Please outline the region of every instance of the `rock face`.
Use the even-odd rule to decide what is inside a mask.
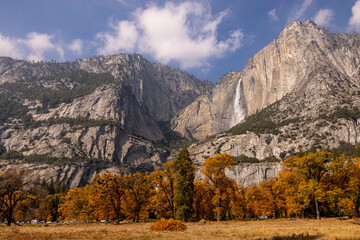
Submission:
[[[101,163],[92,164],[88,163],[67,164],[61,165],[48,164],[44,163],[40,164],[33,164],[29,163],[23,164],[10,164],[6,161],[0,161],[0,172],[6,171],[7,169],[14,168],[21,170],[23,170],[29,174],[26,176],[30,179],[35,179],[39,178],[47,181],[59,179],[59,181],[63,182],[71,188],[81,187],[93,180],[95,174],[100,174],[106,171],[116,174],[127,174],[133,171],[132,169],[123,166],[112,166],[111,164]],[[226,171],[226,174],[240,184],[246,187],[250,187],[275,176],[281,169],[281,165],[278,163],[259,163],[255,164],[241,164],[230,170]],[[199,169],[196,173],[196,180],[204,180],[204,176],[201,174]]]
[[[15,150],[21,152],[24,156],[43,155],[61,158],[74,158],[78,157],[98,159],[128,166],[133,170],[151,171],[165,161],[169,152],[155,144],[168,144],[160,123],[169,121],[174,115],[201,94],[211,87],[211,83],[201,81],[186,73],[161,64],[151,63],[139,55],[120,54],[106,57],[97,57],[64,63],[46,62],[34,63],[6,58],[0,58],[0,92],[2,96],[1,109],[8,118],[1,118],[0,131],[0,144],[5,151]],[[21,108],[23,112],[17,113],[17,108]]]
[[[161,64],[154,64],[138,55],[121,54],[112,56],[88,58],[66,63],[33,63],[0,57],[0,153],[15,150],[26,156],[47,156],[71,159],[87,158],[86,162],[56,164],[46,163],[0,163],[2,169],[14,167],[31,169],[33,177],[40,176],[48,179],[57,177],[74,187],[84,185],[94,174],[107,170],[122,174],[134,171],[151,171],[166,161],[175,159],[179,149],[169,149],[169,142],[178,136],[169,130],[169,121],[173,131],[192,141],[188,149],[199,168],[197,176],[201,179],[200,168],[207,157],[226,152],[236,157],[248,156],[262,160],[271,157],[282,158],[296,151],[317,148],[331,149],[345,142],[355,144],[359,143],[360,93],[360,34],[333,34],[309,21],[291,23],[281,32],[280,36],[249,60],[242,72],[231,72],[222,77],[216,85],[200,81],[186,73]],[[264,162],[238,165],[226,173],[240,184],[250,186],[274,176],[282,168],[279,163]],[[89,158],[101,160],[96,163],[88,162]]]
[[[129,84],[135,97],[141,106],[147,109],[150,115],[157,121],[168,121],[180,110],[192,102],[198,96],[203,93],[212,86],[211,83],[206,81],[202,82],[186,73],[172,68],[163,64],[155,64],[148,61],[139,55],[120,54],[112,56],[84,59],[79,60],[74,64],[79,68],[88,71],[97,73],[106,72],[110,72],[116,80],[124,81]]]
[[[241,121],[243,117],[233,117],[253,114],[260,110],[281,99],[288,94],[296,94],[303,99],[304,90],[313,92],[326,90],[331,91],[336,90],[330,85],[342,85],[341,81],[346,79],[352,89],[359,87],[360,41],[360,34],[333,34],[317,26],[311,20],[304,23],[294,22],[288,25],[281,33],[279,37],[259,52],[248,61],[242,73],[231,73],[227,75],[216,85],[212,91],[201,96],[193,103],[178,113],[172,120],[172,128],[188,138],[202,139],[206,137],[228,129]],[[236,89],[240,78],[240,94],[236,94]],[[237,105],[231,104],[235,101],[241,103]],[[197,117],[191,118],[191,113]]]
[[[242,84],[242,74],[237,72],[231,72],[221,78],[217,84],[210,91],[199,97],[192,103],[181,111],[173,118],[171,123],[173,129],[189,139],[201,139],[212,134],[220,132],[228,129],[235,125],[245,118],[247,112],[246,107]]]
[[[100,174],[105,171],[112,173],[121,174],[130,172],[128,170],[124,170],[116,167],[107,166],[106,164],[88,164],[66,165],[61,166],[50,164],[13,164],[9,165],[4,161],[0,162],[0,171],[6,171],[7,169],[14,168],[25,171],[28,175],[26,176],[30,179],[37,179],[38,177],[41,179],[45,179],[45,181],[49,181],[52,179],[59,179],[59,181],[63,182],[71,188],[81,187],[85,185],[89,182],[94,178],[95,174]]]

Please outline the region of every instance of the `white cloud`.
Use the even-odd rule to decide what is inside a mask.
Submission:
[[[185,2],[180,3],[168,2],[161,6],[154,3],[148,4],[146,8],[140,8],[132,12],[131,19],[119,21],[110,21],[110,31],[97,33],[93,41],[85,41],[77,38],[65,44],[54,35],[44,33],[30,32],[23,38],[13,38],[0,34],[0,55],[38,61],[49,59],[57,59],[64,60],[65,55],[69,54],[71,56],[83,54],[85,48],[91,51],[95,49],[97,53],[107,55],[122,52],[135,52],[145,54],[162,63],[174,62],[184,69],[199,67],[207,68],[211,59],[224,57],[228,53],[234,52],[242,46],[243,34],[240,30],[235,29],[226,36],[218,34],[219,27],[231,12],[226,10],[214,15],[211,11],[210,5],[207,1],[203,1]],[[124,5],[129,1],[117,0]]]
[[[60,55],[60,57],[63,57],[63,52],[61,48],[56,46],[52,43],[53,36],[46,34],[41,34],[34,32],[30,32],[32,33],[27,34],[27,38],[23,40],[23,43],[28,46],[28,47],[30,51],[30,55],[27,56],[27,59],[37,61],[43,60],[44,58],[44,53],[53,50],[57,51]]]
[[[82,54],[83,50],[84,44],[83,40],[79,39],[74,39],[76,40],[73,40],[71,44],[68,47],[68,49],[76,54]]]
[[[36,32],[32,32],[27,34],[25,38],[12,38],[0,34],[0,56],[7,56],[15,58],[31,60],[38,61],[44,60],[48,57],[57,58],[61,60],[64,60],[65,53],[62,44],[56,43],[54,41],[54,36],[46,34],[41,34]]]
[[[15,39],[11,39],[8,37],[4,36],[0,34],[0,56],[6,56],[14,58],[23,58],[23,56],[20,52],[19,48],[17,46],[18,43],[16,42],[19,41]]]
[[[276,12],[276,9],[273,9],[269,11],[268,14],[269,18],[273,21],[279,21],[279,19]]]
[[[349,21],[348,30],[351,31],[360,31],[360,0],[357,0],[353,7],[352,8],[352,16]]]
[[[105,44],[97,50],[101,54],[107,55],[109,54],[118,53],[121,51],[130,52],[134,51],[136,42],[138,39],[138,33],[135,24],[131,22],[127,21],[121,21],[116,24],[111,24],[112,26],[113,32],[98,33],[96,38],[100,40]]]
[[[222,40],[218,40],[217,30],[224,18],[229,14],[229,10],[221,12],[214,17],[211,13],[211,9],[203,4],[194,2],[185,2],[178,4],[167,2],[163,7],[153,4],[149,5],[146,9],[139,9],[133,13],[134,18],[133,21],[120,21],[116,24],[112,24],[112,32],[99,33],[96,38],[102,40],[102,46],[97,51],[102,54],[108,54],[117,53],[122,50],[126,52],[133,51],[148,54],[157,60],[166,63],[173,61],[178,62],[182,68],[200,67],[208,64],[208,60],[213,57],[220,58],[226,53],[235,51],[241,46],[241,42],[243,35],[240,30],[236,30],[231,33],[227,39]]]
[[[314,18],[314,22],[318,25],[323,26],[325,27],[328,26],[333,18],[334,12],[332,9],[320,9],[317,13]]]
[[[313,1],[314,0],[304,0],[304,2],[303,2],[301,7],[299,7],[301,8],[292,13],[290,17],[289,16],[289,21],[292,21],[301,19]]]

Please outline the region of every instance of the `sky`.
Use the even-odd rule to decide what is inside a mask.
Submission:
[[[99,55],[109,55],[121,53],[137,53],[152,61],[166,64],[193,74],[198,78],[216,83],[221,76],[231,71],[241,71],[248,60],[260,50],[279,36],[280,32],[292,21],[305,21],[309,19],[332,32],[360,32],[360,0],[190,0],[186,1],[156,0],[152,1],[138,0],[0,0],[0,56],[5,56],[32,61],[67,61]]]

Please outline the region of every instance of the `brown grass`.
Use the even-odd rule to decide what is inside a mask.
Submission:
[[[0,239],[16,239],[20,240],[43,239],[116,239],[184,239],[189,240],[204,239],[208,240],[217,239],[249,239],[288,240],[317,239],[347,239],[351,240],[360,239],[360,226],[358,221],[354,220],[323,219],[319,221],[315,220],[276,220],[254,221],[232,221],[216,223],[217,222],[207,222],[206,224],[190,223],[186,224],[187,228],[185,231],[175,232],[168,231],[162,232],[151,231],[150,226],[154,223],[136,223],[115,225],[109,224],[49,224],[48,226],[40,225],[12,226],[13,227],[0,226]]]

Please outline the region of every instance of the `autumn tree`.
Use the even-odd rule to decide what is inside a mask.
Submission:
[[[355,213],[355,217],[359,217],[360,216],[359,212],[360,208],[360,158],[358,157],[357,157],[353,159],[352,164],[349,164],[348,167],[350,170],[350,180],[348,185],[347,192],[351,200],[354,204]]]
[[[7,225],[10,226],[11,224],[16,222],[14,219],[15,210],[18,205],[28,198],[25,192],[25,186],[27,186],[29,182],[24,180],[25,172],[18,172],[12,169],[9,169],[3,173],[0,177],[0,211],[3,216],[3,218],[7,221]]]
[[[251,217],[258,217],[262,215],[269,215],[271,214],[271,210],[267,204],[267,196],[264,196],[263,193],[259,187],[259,186],[256,185],[251,187],[246,191],[246,204],[247,214]]]
[[[285,212],[286,206],[286,202],[284,194],[284,186],[275,178],[271,178],[267,180],[260,183],[259,186],[267,200],[266,204],[271,210],[272,215],[277,218],[282,217]]]
[[[59,207],[59,211],[64,221],[70,221],[74,219],[85,221],[95,219],[94,214],[95,206],[91,203],[90,198],[90,194],[92,191],[92,185],[89,184],[81,188],[77,188],[69,190],[64,198],[63,203]]]
[[[319,152],[312,153],[312,152],[304,154],[304,156],[300,157],[296,156],[287,158],[284,162],[285,166],[290,168],[296,173],[300,175],[305,179],[307,186],[311,191],[314,197],[315,208],[316,212],[317,219],[320,219],[319,202],[324,194],[323,190],[321,187],[321,182],[323,178],[330,168],[331,156],[330,152],[323,151]]]
[[[103,218],[104,212],[108,213],[109,218],[115,219],[118,224],[121,219],[123,214],[122,211],[122,200],[125,193],[125,185],[122,177],[117,174],[112,174],[108,172],[104,172],[102,175],[97,174],[94,179],[91,183],[93,186],[92,190],[91,199],[94,203],[98,217]],[[112,216],[107,212],[112,211]]]
[[[246,196],[247,208],[253,217],[257,217],[263,215],[268,215],[276,217],[281,217],[282,213],[285,209],[285,200],[283,194],[283,190],[274,177],[269,179],[261,182],[257,185],[252,187],[246,192]]]
[[[233,185],[233,191],[231,191],[231,203],[230,201],[231,214],[237,218],[245,218],[246,216],[247,211],[246,210],[246,196],[247,188],[241,185],[239,185],[234,182]]]
[[[151,198],[153,194],[153,187],[150,175],[138,172],[136,173],[123,176],[124,185],[126,190],[125,195],[125,206],[126,212],[130,218],[133,218],[135,222],[139,222],[142,216],[148,217],[148,210],[151,202]]]
[[[194,188],[195,168],[185,145],[181,150],[177,158],[174,163],[175,168],[177,172],[176,183],[176,198],[175,196],[177,207],[177,217],[182,220],[186,222],[190,219],[193,213],[193,200]]]
[[[60,217],[59,207],[64,197],[67,190],[65,183],[61,181],[57,178],[55,182],[51,179],[47,183],[45,179],[41,180],[39,175],[31,184],[31,187],[29,191],[29,198],[30,200],[29,209],[32,213],[32,217],[34,217],[39,220],[46,221],[57,221]]]
[[[284,192],[284,196],[286,208],[286,212],[288,216],[304,217],[304,213],[305,209],[309,207],[311,199],[311,190],[306,180],[299,174],[294,172],[292,169],[285,168],[279,173],[278,180],[278,184],[283,187]]]
[[[213,215],[213,206],[212,202],[213,196],[213,191],[212,191],[207,183],[202,181],[195,181],[195,185],[193,199],[194,218],[198,221],[201,219],[210,219]]]
[[[228,199],[226,196],[227,191],[232,185],[232,180],[225,175],[225,169],[229,168],[234,165],[235,165],[235,161],[234,161],[232,156],[225,153],[223,153],[213,157],[209,157],[205,162],[202,172],[206,177],[206,181],[210,184],[214,192],[213,202],[216,207],[215,209],[217,221],[220,221],[225,209],[221,204]]]
[[[175,196],[175,191],[176,173],[174,165],[174,161],[170,161],[163,164],[163,170],[157,168],[151,175],[152,180],[154,185],[157,189],[153,202],[155,206],[154,208],[158,218],[175,218],[176,209]]]
[[[328,206],[329,206],[333,214],[341,216],[342,215],[359,217],[360,197],[360,158],[356,157],[351,157],[343,155],[335,158],[330,165],[331,169],[331,175],[326,176],[324,183],[328,202]]]

